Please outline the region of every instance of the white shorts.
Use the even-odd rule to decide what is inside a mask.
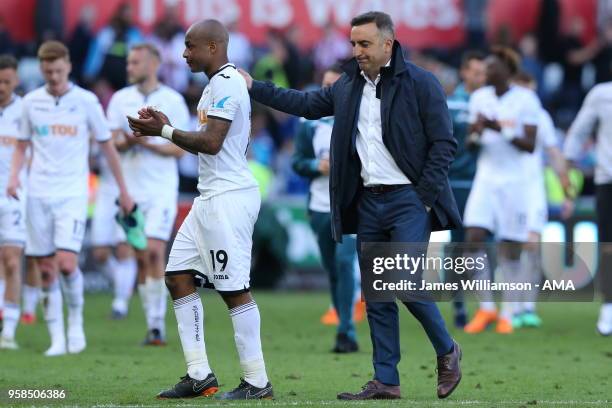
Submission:
[[[545,186],[543,180],[537,180],[537,179],[530,183],[528,196],[529,198],[529,202],[527,219],[528,231],[541,234],[548,220],[548,206]]]
[[[172,246],[165,275],[171,275],[175,272],[193,271],[218,291],[227,292],[247,291],[250,287],[251,254],[253,229],[260,209],[260,194],[258,189],[251,189],[226,192],[208,199],[196,198],[188,215],[179,230]]]
[[[118,243],[117,224],[115,217],[119,209],[118,205],[116,204],[117,196],[115,193],[106,192],[98,190],[95,203],[95,207],[91,227],[91,244],[96,247],[105,246],[114,246]]]
[[[147,238],[156,239],[164,241],[168,241],[172,233],[177,212],[177,203],[178,197],[175,195],[169,195],[165,196],[161,196],[142,198],[136,196],[134,199],[139,208],[143,213],[145,221],[145,234]],[[117,233],[119,238],[119,242],[125,242],[126,239],[123,231],[117,224]]]
[[[498,240],[507,240],[521,242],[526,242],[528,238],[527,216],[529,200],[527,188],[521,183],[515,183],[497,184],[475,180],[468,198],[464,214],[464,227],[474,227],[483,228],[493,233]]]
[[[26,242],[25,204],[26,200],[26,197],[20,196],[20,200],[17,200],[11,197],[5,196],[0,196],[0,246],[13,246],[24,247]]]
[[[172,233],[177,212],[177,196],[158,196],[145,199],[138,199],[138,197],[134,197],[135,202],[143,213],[145,220],[145,234],[147,238],[157,239],[164,241],[168,241]],[[117,197],[111,194],[99,194],[96,200],[96,206],[92,223],[92,245],[97,246],[114,246],[121,242],[126,242],[126,237],[124,232],[115,220],[115,216],[120,209],[116,203]]]
[[[42,198],[38,197],[29,197],[27,201],[26,210],[27,239],[26,248],[26,255],[38,257],[51,256],[58,250],[64,250],[79,253],[81,248],[85,232],[88,196],[76,197]]]

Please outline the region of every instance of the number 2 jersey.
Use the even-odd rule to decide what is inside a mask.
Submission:
[[[215,73],[211,76],[208,84],[205,88],[198,104],[198,130],[205,130],[209,119],[213,118],[219,120],[232,121],[220,151],[215,155],[199,153],[199,175],[198,190],[203,198],[209,198],[227,191],[257,188],[257,182],[248,167],[246,156],[251,130],[251,105],[246,83],[233,64],[228,63],[224,65]]]
[[[69,90],[60,97],[52,96],[44,86],[27,94],[23,99],[23,109],[19,139],[32,141],[33,156],[28,179],[28,196],[33,197],[64,197],[87,196],[88,190],[89,156],[90,134],[99,142],[106,142],[112,137],[99,100],[93,93],[71,83]]]
[[[20,122],[22,113],[22,98],[14,94],[8,105],[0,109],[0,198],[5,197],[10,174],[12,158],[19,135]],[[21,175],[25,175],[23,169]],[[22,183],[24,179],[22,176]]]

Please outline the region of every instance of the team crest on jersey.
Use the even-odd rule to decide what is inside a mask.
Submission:
[[[0,146],[12,146],[16,145],[17,141],[18,140],[14,137],[6,136],[0,136]]]
[[[205,110],[198,110],[198,120],[200,125],[202,126],[206,125],[207,121],[207,114]]]

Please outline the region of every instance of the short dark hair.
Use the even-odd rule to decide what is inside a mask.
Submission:
[[[516,75],[519,70],[521,62],[521,59],[519,54],[511,48],[503,46],[493,46],[490,54],[500,59],[508,68],[512,76]]]
[[[392,20],[390,16],[386,13],[378,11],[370,11],[359,15],[355,17],[351,20],[351,27],[353,27],[371,23],[374,22],[379,31],[383,32],[387,32],[393,38],[395,38],[395,34],[394,25]]]
[[[462,54],[460,68],[462,69],[467,68],[470,62],[474,60],[478,61],[482,61],[485,59],[485,55],[480,51],[476,50],[468,50]]]
[[[16,71],[18,67],[18,63],[17,59],[13,56],[8,54],[2,54],[4,55],[0,55],[0,70],[8,69],[12,69]]]

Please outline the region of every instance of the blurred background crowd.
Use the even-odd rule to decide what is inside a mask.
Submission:
[[[319,87],[323,70],[337,61],[351,56],[348,34],[350,17],[368,8],[368,2],[345,0],[328,1],[236,0],[134,0],[130,1],[42,0],[3,0],[0,4],[0,53],[10,53],[19,57],[20,94],[43,84],[34,52],[41,42],[50,39],[60,39],[69,46],[73,67],[72,77],[75,82],[95,92],[105,106],[114,92],[126,85],[126,56],[132,44],[149,41],[161,50],[163,60],[159,74],[163,82],[184,95],[195,123],[196,106],[206,80],[205,75],[191,75],[182,57],[184,32],[190,23],[201,18],[218,18],[225,22],[230,31],[229,60],[247,70],[257,79],[270,80],[279,86],[303,89]],[[397,25],[398,39],[408,52],[407,59],[435,73],[450,96],[460,81],[458,71],[462,54],[468,50],[487,51],[492,44],[509,45],[522,55],[522,69],[536,78],[541,101],[553,117],[560,145],[588,90],[598,83],[612,80],[612,0],[436,0],[426,1],[388,0],[380,2],[384,11],[390,12]],[[264,198],[276,209],[268,215],[263,207],[261,217],[268,230],[260,231],[260,240],[277,242],[279,247],[270,246],[271,257],[262,256],[260,261],[308,265],[311,251],[316,260],[316,243],[309,235],[307,224],[296,223],[295,219],[304,218],[308,183],[293,172],[291,166],[294,138],[300,122],[297,118],[254,104],[252,114],[252,136],[249,155],[253,171],[260,182]],[[180,161],[181,191],[187,197],[196,193],[197,157],[186,154]],[[584,214],[592,214],[592,194],[593,154],[588,152],[579,164],[585,176],[582,194]],[[33,3],[34,7],[25,7],[25,3]]]

